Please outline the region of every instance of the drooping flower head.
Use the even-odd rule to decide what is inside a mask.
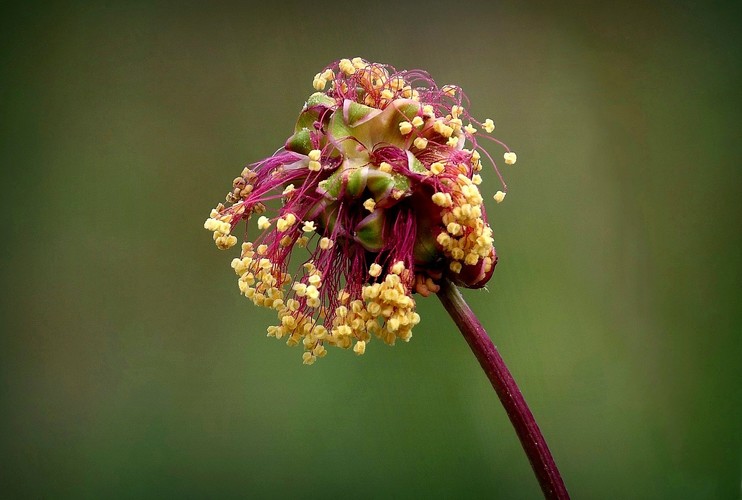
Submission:
[[[232,261],[241,292],[256,305],[276,310],[279,324],[268,328],[268,335],[304,346],[303,360],[307,365],[326,354],[326,345],[349,348],[362,355],[370,338],[377,337],[392,345],[398,338],[408,342],[420,317],[415,311],[414,293],[426,296],[439,290],[438,281],[445,276],[461,287],[480,288],[492,277],[497,258],[480,191],[482,154],[490,161],[503,187],[494,197],[499,204],[507,189],[492,158],[477,144],[478,137],[488,137],[505,148],[504,161],[513,165],[517,157],[508,147],[488,135],[494,128],[493,120],[477,121],[468,114],[466,97],[457,85],[438,86],[424,70],[398,71],[390,66],[357,59],[336,61],[314,77],[315,92],[308,98],[285,145],[272,156],[247,167],[234,180],[225,205],[220,203],[212,212],[204,227],[212,231],[217,248],[228,249],[238,242],[233,232],[240,221],[247,221],[241,256]]]

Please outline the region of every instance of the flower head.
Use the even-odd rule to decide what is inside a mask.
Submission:
[[[507,190],[492,158],[477,144],[477,127],[490,132],[494,127],[492,120],[476,121],[465,111],[466,97],[458,86],[448,85],[439,88],[424,70],[403,71],[357,58],[335,61],[313,78],[314,93],[308,98],[285,145],[272,156],[245,168],[233,182],[225,204],[218,204],[205,224],[220,249],[230,248],[238,242],[232,232],[240,221],[248,222],[240,257],[232,261],[241,292],[257,305],[277,310],[278,324],[268,328],[268,335],[304,346],[303,363],[310,364],[326,354],[325,345],[352,348],[360,356],[373,336],[393,345],[397,339],[408,341],[420,317],[415,311],[414,293],[426,296],[439,290],[438,282],[444,275],[460,286],[479,289],[490,279],[497,260],[480,190],[483,153],[493,165],[502,185]],[[506,149],[505,163],[514,163],[516,157],[505,145],[491,138]],[[295,257],[297,247],[304,249],[304,257]],[[255,215],[255,229],[249,225]]]

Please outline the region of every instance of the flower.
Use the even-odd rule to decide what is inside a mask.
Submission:
[[[335,61],[314,77],[313,86],[317,92],[310,95],[300,113],[292,135],[275,155],[246,167],[233,182],[225,204],[219,203],[203,226],[213,232],[216,246],[224,250],[238,243],[232,232],[241,220],[248,223],[240,256],[232,261],[240,291],[256,305],[276,310],[279,323],[268,328],[268,335],[304,347],[303,362],[308,365],[326,354],[326,345],[351,349],[360,356],[373,336],[393,345],[397,339],[408,341],[419,319],[413,294],[425,296],[439,291],[439,280],[445,276],[461,287],[482,288],[492,275],[497,259],[480,189],[483,152],[503,181],[492,158],[477,143],[477,127],[491,132],[494,122],[473,120],[463,105],[468,102],[460,87],[449,85],[439,88],[424,70],[397,71],[393,67],[356,58]],[[298,246],[307,253],[299,265],[294,258]],[[503,144],[492,138],[506,149],[506,164],[516,156]],[[255,215],[257,232],[248,226]],[[501,190],[496,198],[499,203],[505,195]]]

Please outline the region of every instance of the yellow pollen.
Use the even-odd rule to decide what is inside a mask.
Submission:
[[[357,342],[356,343],[353,348],[353,351],[358,355],[363,355],[365,352],[366,346],[366,342],[362,340]]]
[[[313,86],[316,90],[320,91],[324,90],[325,87],[327,82],[325,78],[322,77],[322,75],[318,73],[314,78],[313,81]]]
[[[379,170],[386,173],[391,173],[392,171],[392,167],[389,163],[385,162],[382,162],[379,166]]]
[[[487,133],[492,133],[495,128],[494,122],[491,119],[487,118],[483,124],[482,125],[482,126]]]
[[[322,168],[321,164],[319,161],[311,160],[308,165],[308,169],[311,171],[320,171]]]
[[[368,210],[369,211],[373,211],[375,207],[376,203],[375,202],[372,198],[368,198],[363,204],[364,208]]]
[[[339,70],[347,75],[353,75],[356,71],[356,69],[352,63],[349,59],[342,59],[339,63]]]
[[[405,266],[403,261],[397,261],[391,268],[391,272],[394,274],[398,275],[402,273],[403,270],[404,272]]]
[[[425,149],[427,146],[428,140],[422,137],[417,137],[413,142],[414,146],[419,149]]]
[[[261,216],[258,220],[258,228],[262,230],[269,228],[271,224],[269,219],[265,216]]]
[[[315,223],[312,221],[307,221],[303,224],[302,228],[303,232],[307,232],[307,233],[315,231],[316,229]]]
[[[327,250],[333,247],[334,243],[332,240],[326,237],[323,237],[320,241],[319,245],[322,250]]]
[[[445,168],[442,162],[434,162],[430,167],[430,171],[435,175],[439,175],[444,172]],[[443,194],[441,193],[436,193],[439,194]]]
[[[407,121],[404,121],[399,124],[399,128],[400,132],[402,135],[406,135],[410,133],[412,131],[413,127],[412,123],[411,123]]]
[[[441,90],[446,94],[452,97],[455,96],[456,92],[456,86],[452,85],[445,85]]]
[[[458,137],[453,136],[449,138],[447,142],[447,145],[451,147],[455,147],[458,145],[459,139]]]
[[[315,150],[311,150],[308,154],[309,159],[313,161],[317,161],[320,159],[321,155],[321,150],[317,149],[313,149]]]
[[[379,264],[375,263],[373,263],[369,268],[369,275],[373,277],[379,277],[382,271],[382,267]]]
[[[494,199],[497,203],[501,203],[504,199],[506,195],[506,193],[502,191],[496,191],[498,192],[494,195]]]
[[[420,116],[415,116],[412,120],[411,122],[414,127],[418,128],[423,125],[424,121],[423,120]]]
[[[513,152],[506,152],[508,153],[504,153],[504,159],[506,164],[512,165],[516,163],[517,157],[515,153]]]

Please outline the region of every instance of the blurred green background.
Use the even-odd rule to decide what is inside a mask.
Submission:
[[[0,22],[2,205],[7,232],[2,238],[0,368],[0,492],[11,498],[283,497],[430,498],[539,498],[539,489],[504,411],[467,346],[434,297],[418,301],[422,320],[411,342],[391,348],[373,341],[363,358],[336,349],[312,368],[301,365],[300,352],[263,335],[274,316],[241,298],[229,263],[235,252],[219,252],[201,225],[243,165],[272,154],[287,136],[319,70],[335,58],[359,56],[403,69],[424,68],[441,84],[457,83],[469,94],[473,115],[496,120],[496,135],[518,152],[518,165],[503,170],[511,190],[505,204],[488,206],[501,260],[488,291],[465,291],[518,381],[546,437],[574,498],[738,498],[740,493],[740,338],[741,44],[739,3],[651,2],[619,5],[514,3],[489,5],[431,1],[411,7],[398,3],[235,3],[103,2],[29,3],[3,8]],[[489,200],[497,187],[491,172],[484,190]]]

